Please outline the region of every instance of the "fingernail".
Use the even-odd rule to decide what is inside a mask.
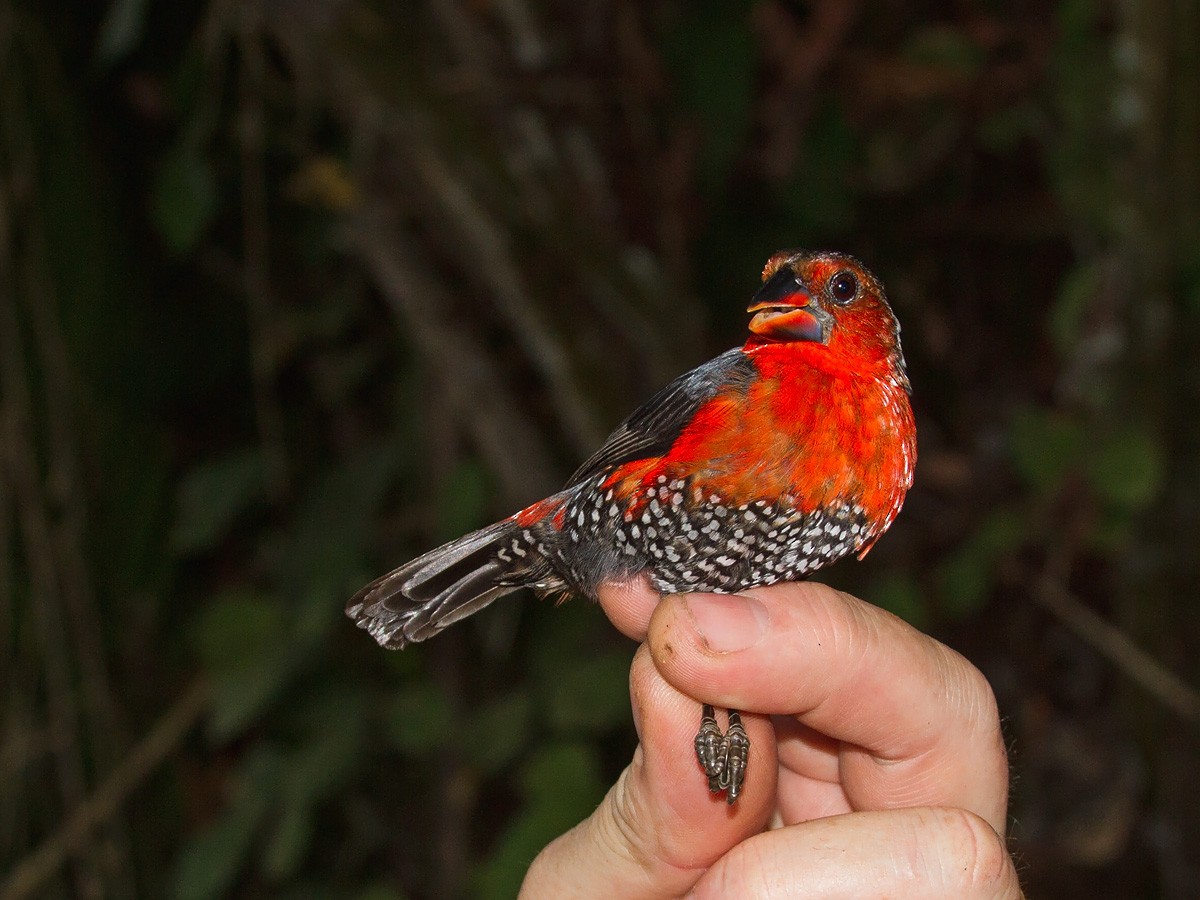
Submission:
[[[700,637],[710,650],[720,653],[736,652],[750,648],[759,642],[766,630],[768,615],[764,605],[754,598],[738,595],[705,595],[684,596],[685,605]]]

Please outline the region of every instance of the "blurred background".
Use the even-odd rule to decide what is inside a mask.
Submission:
[[[1003,712],[1013,767],[1012,844],[1030,896],[1197,898],[1200,888],[1200,4],[1188,0],[1012,2],[487,0],[0,0],[0,895],[11,897],[508,898],[536,850],[591,810],[634,750],[626,678],[633,649],[591,604],[507,601],[428,644],[388,654],[342,617],[343,601],[365,581],[436,543],[511,512],[556,487],[625,413],[676,374],[743,340],[746,304],[765,258],[782,247],[837,248],[859,255],[884,279],[903,327],[920,433],[920,466],[905,511],[864,564],[842,564],[820,577],[894,611],[964,653],[991,678]]]

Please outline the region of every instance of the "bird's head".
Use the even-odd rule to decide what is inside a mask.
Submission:
[[[747,309],[752,315],[748,347],[801,342],[820,346],[850,364],[871,368],[878,367],[896,377],[907,390],[909,386],[900,341],[900,327],[886,299],[882,285],[864,265],[852,257],[836,252],[781,251],[769,259],[762,273],[763,283]]]

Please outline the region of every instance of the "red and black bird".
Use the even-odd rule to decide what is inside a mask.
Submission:
[[[856,259],[839,253],[784,251],[769,259],[750,309],[748,341],[676,379],[628,417],[559,492],[502,521],[445,544],[377,579],[352,597],[345,611],[384,647],[398,649],[430,637],[508,593],[527,586],[544,595],[565,591],[595,598],[599,585],[646,573],[658,592],[730,592],[802,578],[852,552],[862,558],[897,515],[914,475],[916,437],[898,325],[879,281]],[[730,711],[728,733],[722,736],[711,707],[705,706],[695,748],[713,791],[726,790],[731,804],[741,790],[749,744],[736,711]]]

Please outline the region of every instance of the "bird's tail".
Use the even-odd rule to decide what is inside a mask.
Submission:
[[[519,528],[512,519],[507,519],[449,542],[405,564],[367,585],[347,603],[346,614],[388,649],[398,649],[433,636],[450,625],[478,611],[499,597],[517,589],[518,585],[505,581],[506,565],[496,554],[510,545]]]

